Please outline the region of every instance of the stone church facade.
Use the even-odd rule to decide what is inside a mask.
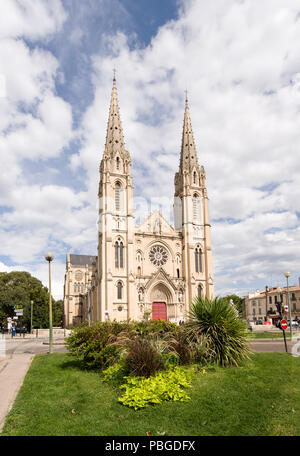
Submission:
[[[167,221],[158,210],[154,210],[140,226],[135,226],[135,217],[133,207],[133,185],[131,173],[131,157],[125,146],[118,101],[116,82],[114,77],[110,107],[105,148],[100,165],[99,204],[98,255],[84,268],[88,273],[88,283],[81,293],[74,287],[75,271],[81,270],[78,265],[67,262],[64,297],[66,326],[70,327],[80,321],[116,320],[121,321],[129,319],[138,320],[145,318],[160,318],[175,322],[185,319],[192,299],[197,296],[213,297],[214,293],[210,225],[205,171],[203,166],[199,166],[189,111],[188,101],[186,98],[179,169],[175,176],[174,185],[174,227]],[[81,305],[76,308],[70,304],[70,298],[76,303],[80,294]]]

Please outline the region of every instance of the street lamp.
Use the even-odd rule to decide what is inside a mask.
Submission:
[[[283,273],[287,280],[287,288],[288,306],[289,310],[290,326],[290,335],[292,339],[292,318],[290,302],[289,290],[289,286],[288,279],[290,276],[291,275],[290,272],[287,271]]]
[[[49,264],[49,353],[51,354],[53,350],[53,337],[52,318],[52,306],[51,287],[51,267],[50,265],[54,258],[54,254],[50,252],[47,252],[44,257],[45,257],[46,262],[47,260]]]
[[[30,327],[30,332],[32,335],[32,329],[33,313],[33,300],[30,301],[31,307],[31,318],[30,322],[31,320]]]
[[[267,321],[268,309],[268,294],[269,290],[268,286],[265,287],[266,303],[266,312],[265,321]]]

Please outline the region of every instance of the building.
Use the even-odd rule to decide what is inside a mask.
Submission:
[[[253,322],[260,320],[264,322],[269,321],[273,322],[275,324],[279,319],[279,315],[275,304],[281,301],[283,306],[288,306],[288,298],[287,287],[282,288],[278,287],[273,287],[262,290],[258,290],[253,293],[249,293],[244,299],[244,316],[248,321]],[[291,307],[292,319],[300,319],[300,278],[299,281],[299,285],[295,286],[289,286],[290,303]],[[289,321],[289,311],[285,314]]]
[[[107,319],[121,321],[129,319],[158,318],[176,322],[184,319],[192,299],[197,296],[213,297],[214,293],[209,213],[205,171],[203,166],[199,166],[191,122],[188,101],[186,97],[179,168],[174,181],[174,227],[156,209],[140,225],[136,226],[133,205],[133,185],[131,173],[131,157],[125,146],[118,102],[116,82],[114,77],[110,107],[105,148],[100,165],[98,240],[98,253],[95,264],[89,269],[91,283],[91,287],[84,300],[81,312],[78,305],[74,314],[65,316],[69,326],[80,320],[103,321]],[[65,290],[74,290],[75,275],[66,273]],[[69,305],[69,297],[65,297],[65,312],[74,307]]]
[[[93,256],[81,255],[67,254],[66,261],[66,270],[64,284],[64,306],[65,326],[68,327],[81,323],[83,314],[83,296],[87,293],[90,282],[91,284],[92,278],[93,268],[96,264],[97,257]]]

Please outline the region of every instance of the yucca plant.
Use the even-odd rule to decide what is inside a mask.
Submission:
[[[223,299],[219,297],[212,299],[197,297],[192,304],[188,315],[187,330],[189,331],[191,340],[197,340],[200,336],[205,336],[210,351],[212,355],[213,361],[222,366],[228,366],[232,365],[237,366],[244,360],[249,358],[249,349],[247,341],[247,325],[238,315],[235,308]]]

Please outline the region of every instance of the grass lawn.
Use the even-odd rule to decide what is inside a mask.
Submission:
[[[277,332],[261,331],[263,332],[249,332],[248,337],[248,338],[253,339],[283,339],[283,331]],[[287,332],[286,330],[286,338],[290,338],[290,332]]]
[[[197,374],[192,387],[187,390],[192,399],[187,403],[171,402],[149,407],[136,412],[118,403],[119,390],[101,381],[99,373],[82,370],[70,355],[57,354],[36,356],[29,370],[12,410],[7,418],[2,435],[9,436],[41,436],[46,435],[75,436],[79,435],[110,436],[145,436],[148,430],[153,437],[163,432],[168,436],[207,436],[300,435],[300,359],[282,353],[260,353],[252,355],[251,360],[241,368],[214,368]]]

